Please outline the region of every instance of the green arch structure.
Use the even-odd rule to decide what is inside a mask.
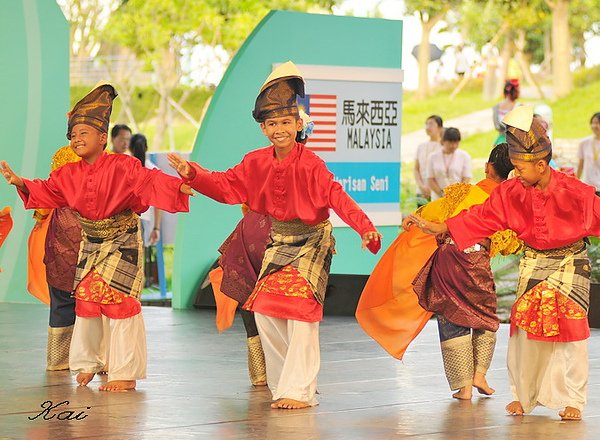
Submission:
[[[217,89],[198,133],[191,159],[212,170],[224,170],[238,163],[245,153],[269,144],[252,118],[251,111],[258,90],[272,69],[273,64],[293,60],[296,64],[393,68],[401,68],[402,21],[320,15],[281,11],[272,11],[263,19],[236,54]],[[197,287],[218,255],[217,248],[233,229],[241,217],[240,207],[222,205],[203,196],[192,199],[190,214],[178,216],[173,283],[173,308],[190,308]],[[369,274],[384,249],[377,256],[361,251],[359,234],[348,228],[335,228],[338,254],[333,258],[332,273],[343,274]],[[384,236],[384,248],[397,236],[397,227],[379,227]]]
[[[46,177],[50,170],[50,159],[58,147],[66,144],[66,113],[69,109],[69,31],[68,24],[56,2],[45,0],[3,1],[0,16],[0,94],[2,101],[0,108],[0,159],[8,162],[15,172],[26,177]],[[0,207],[10,205],[13,209],[14,228],[0,250],[0,265],[4,270],[0,275],[0,302],[39,302],[26,292],[27,240],[33,223],[31,211],[25,211],[15,189],[2,181],[0,185]]]

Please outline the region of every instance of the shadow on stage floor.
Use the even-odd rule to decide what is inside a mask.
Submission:
[[[529,417],[505,416],[504,406],[510,399],[506,366],[507,326],[501,326],[495,358],[487,378],[497,392],[492,398],[475,397],[470,403],[453,400],[444,377],[435,323],[431,322],[406,354],[404,362],[394,360],[360,330],[353,317],[327,317],[321,326],[322,365],[319,378],[320,406],[311,409],[290,411],[269,409],[269,390],[250,387],[247,375],[245,337],[241,320],[237,319],[234,327],[219,336],[214,325],[214,312],[208,310],[176,311],[166,308],[144,307],[148,343],[148,379],[138,382],[138,391],[122,393],[98,392],[101,380],[96,378],[88,387],[76,387],[68,372],[45,372],[47,308],[36,305],[0,304],[0,439],[169,439],[269,439],[288,440],[303,439],[386,439],[397,438],[426,439],[597,439],[600,428],[600,330],[593,330],[590,342],[590,379],[584,422],[561,422],[555,411],[539,408]],[[55,410],[43,411],[50,405],[56,406]]]

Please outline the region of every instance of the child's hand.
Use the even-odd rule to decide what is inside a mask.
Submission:
[[[406,231],[414,224],[415,224],[412,220],[410,215],[405,217],[404,216],[402,223],[402,228]]]
[[[169,165],[178,172],[179,175],[186,179],[191,179],[193,176],[191,167],[188,161],[187,161],[180,156],[174,153],[168,153],[167,158],[168,156]]]
[[[180,192],[186,195],[193,196],[195,196],[195,194],[192,190],[190,186],[186,184],[182,184],[180,187]]]
[[[376,242],[381,240],[382,236],[380,233],[375,230],[376,231],[369,231],[363,234],[362,239],[362,250],[366,249],[368,245],[372,242]]]
[[[437,223],[426,220],[419,216],[415,214],[410,214],[407,218],[410,223],[415,224],[424,232],[428,234],[436,235],[442,233],[447,232],[448,230],[446,223]]]
[[[4,176],[8,184],[15,185],[20,189],[25,187],[23,180],[17,175],[13,171],[5,161],[0,161],[0,169]]]
[[[152,246],[156,244],[159,241],[160,237],[160,230],[156,228],[154,228],[151,233],[149,239],[149,244]]]

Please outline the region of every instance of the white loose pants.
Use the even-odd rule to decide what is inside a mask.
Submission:
[[[104,316],[95,318],[76,317],[70,349],[69,362],[72,373],[96,373],[103,370],[108,362],[108,381],[145,379],[147,362],[145,329],[142,312],[130,318],[122,319],[111,319]],[[110,325],[105,325],[106,321]]]
[[[538,405],[556,409],[568,406],[583,410],[586,403],[588,376],[588,340],[572,342],[547,342],[528,339],[525,331],[520,329],[509,339],[507,363],[513,399],[519,401],[523,407],[525,413],[529,413]]]
[[[306,402],[311,406],[319,405],[315,396],[317,385],[317,377],[320,367],[319,326],[319,322],[311,323],[270,317],[259,313],[255,313],[255,318],[265,357],[268,385],[272,393],[273,400],[285,398]]]

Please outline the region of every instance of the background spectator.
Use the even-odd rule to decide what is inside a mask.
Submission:
[[[506,127],[502,122],[502,120],[506,114],[514,108],[517,104],[517,100],[520,95],[520,87],[518,79],[510,79],[505,82],[503,91],[504,99],[493,107],[493,118],[494,126],[499,133],[498,137],[495,142],[495,145],[505,142],[506,138],[505,135]]]
[[[443,121],[441,117],[437,115],[432,115],[426,119],[425,128],[426,132],[430,140],[421,144],[417,148],[414,169],[414,174],[417,185],[417,206],[422,206],[431,200],[431,190],[429,186],[427,172],[429,157],[433,153],[441,150],[441,140],[443,132]]]
[[[129,152],[127,150],[132,136],[132,131],[127,125],[123,124],[116,124],[111,131],[111,139],[112,149],[113,153],[126,154]]]
[[[442,146],[441,150],[431,154],[429,158],[427,173],[429,185],[432,191],[431,198],[435,200],[443,196],[443,190],[449,185],[462,182],[468,183],[472,176],[472,163],[470,155],[463,150],[459,149],[461,137],[460,131],[456,128],[453,127],[445,129],[441,142]]]
[[[591,129],[593,134],[585,139],[579,144],[578,153],[578,160],[577,177],[582,179],[586,183],[595,187],[597,195],[600,195],[600,112],[593,114],[590,120]]]

